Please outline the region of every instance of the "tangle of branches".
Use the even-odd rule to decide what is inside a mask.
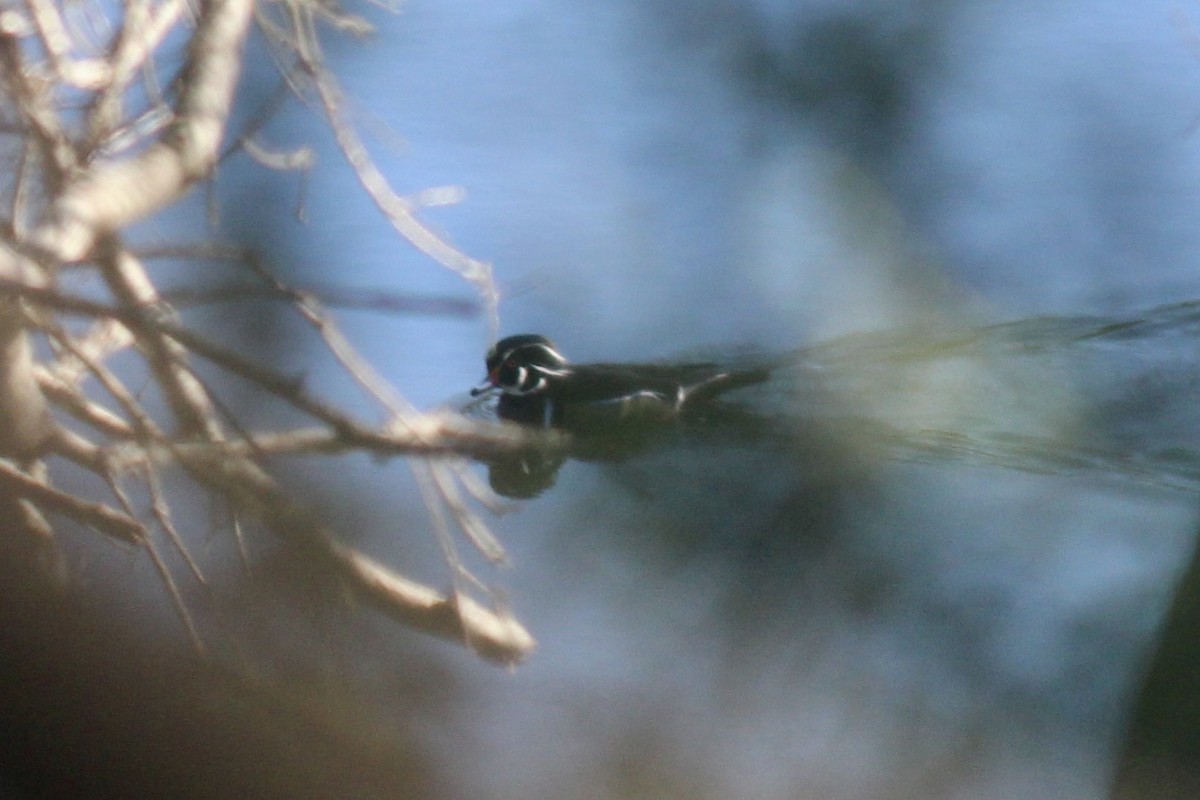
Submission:
[[[463,567],[454,542],[463,533],[490,561],[503,561],[503,549],[474,509],[488,498],[461,464],[461,456],[493,456],[529,446],[531,435],[449,413],[419,414],[355,350],[314,294],[293,289],[246,260],[248,279],[256,289],[283,298],[314,328],[346,374],[380,409],[384,424],[368,423],[308,390],[301,381],[189,330],[146,266],[146,256],[126,243],[126,228],[176,203],[188,190],[210,178],[225,148],[240,148],[269,167],[292,167],[306,163],[303,151],[280,157],[255,144],[252,131],[227,130],[249,29],[257,24],[290,90],[323,114],[361,185],[400,237],[476,286],[494,328],[496,297],[488,265],[466,256],[431,231],[417,216],[425,199],[399,196],[389,187],[345,113],[343,98],[322,57],[318,32],[323,27],[360,32],[364,24],[314,0],[198,0],[128,0],[122,5],[65,0],[26,0],[0,9],[0,152],[9,162],[0,253],[0,487],[17,499],[27,527],[53,540],[51,519],[66,518],[142,552],[151,560],[197,648],[204,648],[161,547],[176,547],[196,581],[203,579],[175,525],[162,471],[178,470],[244,515],[310,556],[371,605],[403,624],[466,644],[487,658],[512,664],[531,652],[534,640],[510,613]],[[354,549],[268,472],[264,456],[354,452],[409,459],[454,578],[449,592],[421,584]],[[235,419],[196,369],[199,363],[225,371],[300,412],[310,422],[287,430],[249,431]],[[82,497],[55,487],[53,465],[58,458],[96,474],[107,488],[104,496]],[[154,391],[134,387],[111,362],[118,353],[133,354]],[[83,271],[104,289],[87,297],[67,291],[59,277]],[[176,73],[163,76],[167,41],[175,53],[181,40],[187,45]],[[130,498],[150,497],[147,512]]]

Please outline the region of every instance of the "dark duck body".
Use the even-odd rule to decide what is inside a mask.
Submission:
[[[497,414],[503,419],[526,425],[584,431],[601,431],[617,425],[664,423],[684,417],[732,390],[764,381],[770,376],[767,369],[730,370],[713,363],[659,364],[569,363],[548,338],[533,334],[522,334],[501,339],[486,355],[487,378],[471,395],[499,392]]]

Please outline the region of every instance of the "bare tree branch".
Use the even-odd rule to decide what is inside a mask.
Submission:
[[[305,509],[288,498],[286,492],[267,474],[246,459],[221,457],[193,450],[181,450],[180,454],[185,468],[199,481],[221,489],[278,535],[289,541],[310,546],[319,556],[328,560],[342,578],[365,600],[389,616],[405,624],[442,637],[465,643],[486,658],[504,663],[514,663],[524,659],[537,644],[516,618],[489,610],[462,595],[444,595],[428,587],[397,575],[369,557],[340,543],[330,530]]]
[[[250,515],[298,551],[313,556],[366,603],[408,626],[467,645],[489,659],[511,665],[530,654],[535,640],[460,560],[454,538],[461,534],[490,561],[503,561],[504,548],[472,506],[479,491],[463,478],[462,456],[492,458],[536,448],[550,451],[566,446],[564,437],[466,418],[451,412],[420,413],[364,358],[312,291],[299,291],[274,278],[246,254],[209,246],[202,252],[168,254],[201,262],[221,259],[248,266],[275,300],[284,299],[312,326],[325,349],[379,409],[383,423],[367,422],[308,388],[301,377],[283,373],[184,325],[127,238],[126,228],[164,210],[212,173],[221,153],[252,18],[293,63],[284,70],[284,83],[298,94],[314,94],[347,161],[390,225],[417,248],[475,285],[495,331],[497,295],[488,265],[461,252],[417,217],[422,207],[456,200],[459,193],[441,190],[407,199],[390,188],[349,119],[344,98],[321,56],[318,25],[361,33],[365,25],[328,6],[304,0],[257,5],[251,0],[132,0],[103,9],[116,23],[99,41],[87,41],[68,23],[61,0],[23,0],[23,5],[0,8],[0,103],[14,111],[7,131],[20,149],[0,241],[0,458],[0,481],[48,540],[51,528],[40,512],[62,515],[145,552],[198,652],[206,649],[175,577],[156,545],[157,528],[172,543],[196,581],[204,582],[200,568],[187,549],[185,516],[174,511],[165,471],[179,468],[190,482],[233,503],[235,544],[242,553],[240,514]],[[259,463],[267,456],[344,453],[429,459],[413,463],[451,572],[452,591],[442,592],[402,575],[340,541],[334,530],[293,497]],[[268,432],[247,430],[196,370],[202,360],[308,416],[304,427]],[[327,287],[323,295],[379,308],[466,314],[478,308],[450,299],[408,301]],[[49,477],[63,460],[99,476],[108,487],[107,504],[56,489]],[[182,68],[173,78],[162,78],[164,44],[193,23]],[[87,271],[90,293],[63,291],[63,275]],[[38,364],[29,332],[46,337],[52,356]],[[243,150],[266,116],[232,139]],[[145,382],[165,408],[144,397]],[[490,597],[491,609],[471,595]]]
[[[0,459],[0,480],[12,489],[45,509],[63,514],[106,535],[127,543],[142,544],[146,536],[145,526],[134,517],[118,512],[102,504],[82,500],[68,493],[60,491],[29,475],[9,461]]]
[[[165,207],[199,179],[207,176],[217,157],[241,65],[241,50],[250,20],[254,0],[206,0],[202,2],[199,23],[191,41],[174,120],[161,139],[133,158],[97,163],[71,182],[53,206],[50,221],[33,233],[32,242],[55,263],[68,263],[80,260],[90,252],[99,236],[112,233]]]

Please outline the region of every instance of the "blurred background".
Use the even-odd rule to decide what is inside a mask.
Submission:
[[[56,671],[65,654],[29,649],[28,680],[64,687],[85,718],[113,719],[112,697],[138,697],[129,722],[94,730],[30,706],[23,727],[46,726],[34,762],[61,748],[102,753],[78,766],[76,789],[118,762],[111,792],[211,797],[251,780],[288,796],[539,798],[1104,798],[1123,758],[1126,726],[1193,547],[1200,499],[1200,349],[1200,37],[1200,11],[1174,2],[893,2],[408,0],[393,13],[364,4],[374,36],[326,35],[328,61],[355,101],[354,118],[399,192],[462,186],[463,202],[422,214],[468,254],[492,263],[501,292],[501,333],[543,332],[577,361],[705,358],[776,365],[772,382],[742,392],[735,421],[687,431],[620,461],[568,461],[542,496],[510,504],[492,523],[510,553],[511,567],[476,569],[540,641],[529,662],[507,671],[352,607],[295,555],[270,542],[253,544],[247,573],[229,536],[204,535],[210,498],[193,498],[212,591],[188,590],[220,669],[186,667],[186,643],[150,567],[82,535],[67,545],[78,584],[69,639],[102,628],[114,638],[80,651],[107,664],[126,653],[157,677],[110,685]],[[318,117],[293,100],[259,137],[271,147],[315,146],[318,164],[307,174],[269,172],[242,155],[225,162],[214,184],[217,239],[250,247],[293,283],[473,300],[472,287],[404,244],[371,207]],[[354,544],[437,586],[450,580],[407,465],[347,457],[276,464]],[[490,334],[484,315],[374,314],[344,308],[337,319],[369,358],[419,408],[460,407],[481,375]],[[186,318],[351,404],[349,389],[287,309],[234,302],[187,311]],[[209,238],[201,199],[138,230],[143,243]],[[248,119],[279,82],[259,41],[252,41],[242,97]],[[145,767],[160,736],[196,757],[160,771]],[[271,426],[272,416],[226,383],[227,399],[249,425]],[[152,686],[193,686],[176,717],[162,710]],[[166,285],[195,286],[196,272],[161,266]],[[229,280],[238,267],[215,267],[202,280]],[[143,727],[156,713],[193,722]]]

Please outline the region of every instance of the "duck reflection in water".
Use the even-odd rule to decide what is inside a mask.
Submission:
[[[730,369],[713,362],[672,364],[570,363],[547,337],[535,334],[520,334],[501,339],[486,355],[487,378],[471,391],[472,397],[497,396],[496,413],[501,419],[526,426],[567,432],[572,444],[564,451],[533,451],[489,462],[489,479],[494,490],[508,497],[533,497],[552,486],[559,470],[568,456],[588,460],[619,460],[648,448],[656,439],[683,424],[700,424],[733,412],[718,401],[727,392],[766,381],[771,374],[767,368]]]

